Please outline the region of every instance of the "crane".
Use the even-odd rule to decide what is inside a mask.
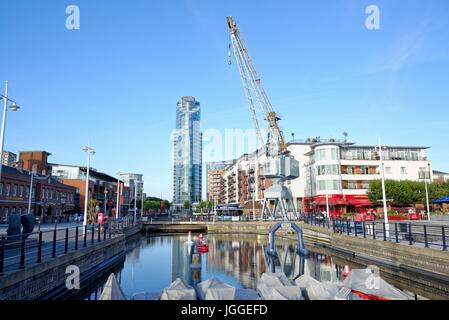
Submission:
[[[276,219],[279,213],[284,220],[288,220],[293,216],[297,218],[296,210],[293,203],[293,198],[291,192],[284,184],[285,181],[294,179],[299,177],[299,163],[290,153],[287,148],[279,122],[280,118],[274,110],[262,85],[262,81],[257,72],[251,58],[247,47],[242,37],[239,29],[232,16],[227,16],[227,22],[233,49],[252,119],[259,139],[265,150],[265,156],[261,164],[261,175],[272,180],[272,186],[265,190],[262,213],[263,217],[270,217]],[[266,121],[267,139],[265,140],[262,130],[261,123],[261,118]],[[231,49],[228,54],[231,58]]]

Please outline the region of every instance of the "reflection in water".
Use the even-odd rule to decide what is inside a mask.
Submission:
[[[310,251],[307,257],[301,256],[296,253],[296,242],[288,240],[277,239],[276,245],[277,257],[274,258],[266,254],[268,246],[268,238],[261,239],[255,236],[243,235],[208,235],[209,252],[204,254],[199,253],[194,245],[186,245],[187,236],[163,236],[143,237],[134,242],[127,244],[127,254],[124,266],[116,275],[121,286],[128,298],[139,292],[160,292],[178,277],[193,286],[214,276],[238,288],[256,288],[258,280],[264,272],[284,272],[289,279],[293,280],[305,273],[319,280],[336,281],[341,278],[341,266],[334,264],[331,256],[327,256]],[[88,298],[96,299],[100,296],[104,282],[102,282]]]

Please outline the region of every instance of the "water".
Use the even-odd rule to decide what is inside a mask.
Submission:
[[[211,277],[215,277],[238,288],[256,288],[257,281],[264,272],[284,272],[289,279],[293,280],[303,274],[309,275],[318,280],[336,282],[342,280],[342,271],[346,261],[332,255],[317,248],[308,248],[310,253],[305,258],[296,254],[295,249],[296,243],[292,241],[283,239],[277,239],[276,246],[279,259],[273,262],[265,253],[268,246],[268,236],[244,235],[208,235],[209,252],[201,255],[201,266],[198,270],[191,267],[193,250],[192,246],[186,244],[187,235],[159,235],[161,236],[143,237],[129,245],[125,263],[116,274],[125,295],[130,298],[135,294],[144,292],[151,293],[159,293],[173,281],[179,277],[192,286]],[[97,299],[100,295],[105,279],[97,285],[98,289],[85,298],[92,299]],[[365,266],[352,264],[350,268],[360,268]]]

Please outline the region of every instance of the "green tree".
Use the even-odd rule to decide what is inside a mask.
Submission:
[[[191,204],[190,201],[186,200],[184,203],[184,208],[186,209],[190,209],[191,208]]]

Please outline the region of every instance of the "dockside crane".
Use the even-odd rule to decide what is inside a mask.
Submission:
[[[239,29],[233,17],[228,16],[227,21],[232,45],[238,68],[248,103],[251,116],[259,139],[265,150],[265,154],[263,160],[261,160],[261,175],[272,181],[272,186],[265,190],[262,212],[263,217],[276,219],[280,216],[285,220],[292,218],[297,218],[297,215],[292,196],[291,191],[284,185],[285,181],[294,179],[299,177],[299,163],[288,151],[279,122],[280,119],[274,110],[262,85],[261,79],[258,75],[249,53],[247,46],[244,42]],[[267,125],[267,139],[265,140],[261,127],[262,119]]]

